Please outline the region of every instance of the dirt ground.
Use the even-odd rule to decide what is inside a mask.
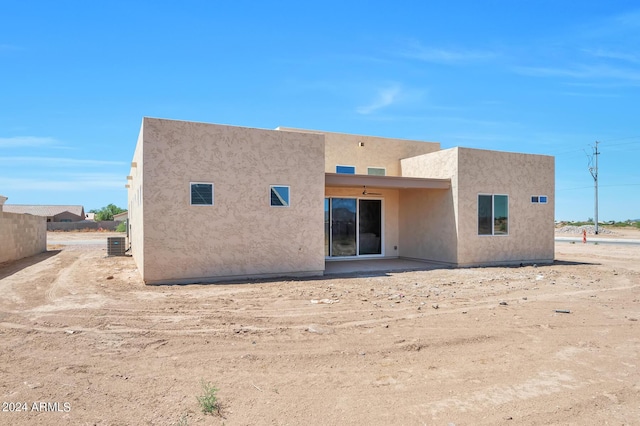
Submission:
[[[555,265],[506,268],[451,269],[329,277],[323,279],[218,285],[144,286],[130,257],[106,257],[106,245],[82,244],[91,239],[106,239],[107,233],[50,233],[50,252],[0,266],[0,425],[345,425],[541,425],[640,425],[640,245],[621,245],[557,242]],[[203,415],[196,397],[203,394],[200,381],[212,382],[218,389],[221,415]],[[640,232],[626,231],[626,238],[640,238]]]

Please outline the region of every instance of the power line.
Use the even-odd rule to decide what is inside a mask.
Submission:
[[[640,139],[640,136],[628,136],[630,137],[625,137],[612,139],[601,141],[599,142],[604,143],[605,143],[609,146],[621,145],[629,143],[640,143],[640,141],[632,142],[626,142],[618,144],[609,144],[609,142],[613,142],[621,140],[634,139]]]
[[[607,142],[606,146],[618,146],[627,145],[640,144],[640,140],[636,141],[628,142],[626,142],[614,144],[608,144]]]
[[[630,184],[615,184],[599,185],[599,187],[613,187],[634,186],[640,186],[640,183],[634,183]],[[588,189],[593,187],[591,186],[581,186],[583,187],[578,187],[566,188],[556,189],[556,192],[561,191],[565,191],[583,189]]]
[[[555,156],[557,156],[574,153],[580,151],[584,151],[584,149],[582,148],[574,148],[576,149],[569,150],[554,154],[549,154]]]
[[[633,136],[629,137],[612,139],[604,141],[599,141],[600,144],[604,143],[608,147],[627,145],[640,144],[640,136]],[[557,156],[574,153],[580,151],[584,151],[584,148],[575,148],[573,149],[567,149],[567,150],[555,153],[550,153],[550,155]],[[621,140],[625,140],[628,139],[639,139],[634,141],[618,143],[614,144],[609,143],[609,142]]]

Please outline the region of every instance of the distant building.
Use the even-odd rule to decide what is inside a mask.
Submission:
[[[115,221],[122,222],[127,220],[128,218],[128,212],[126,211],[118,214],[114,214],[113,216],[113,220]]]
[[[29,214],[37,216],[42,216],[46,217],[46,222],[78,222],[86,219],[86,217],[83,206],[79,205],[32,205],[4,204],[4,212],[20,214]]]
[[[550,156],[483,150],[458,147],[442,150],[439,143],[284,128],[271,130],[149,118],[144,117],[128,178],[129,234],[132,253],[145,283],[177,283],[210,282],[237,278],[323,275],[326,261],[401,258],[429,261],[454,266],[466,266],[553,262],[554,256],[555,159]]]

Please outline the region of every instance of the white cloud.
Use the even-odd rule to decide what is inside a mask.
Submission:
[[[88,167],[111,166],[123,166],[127,164],[126,162],[120,161],[95,160],[91,159],[77,159],[53,157],[0,157],[0,164],[13,165],[26,165],[42,167]]]
[[[418,42],[412,42],[408,50],[401,53],[402,56],[427,62],[446,64],[461,64],[465,63],[486,61],[497,57],[498,53],[494,51],[482,50],[456,49],[449,49],[433,47],[426,47]]]
[[[465,141],[463,146],[478,145],[469,141],[486,142],[497,143],[508,142],[512,142],[516,139],[512,136],[501,134],[484,133],[478,132],[474,132],[472,133],[451,133],[445,135],[446,140],[459,140]]]
[[[50,137],[22,136],[15,136],[17,137],[0,138],[0,148],[30,147],[55,146],[60,143],[55,139]]]
[[[615,20],[619,25],[622,25],[627,27],[634,28],[640,27],[640,10],[637,10],[629,12],[617,16]]]
[[[596,57],[601,58],[611,59],[630,62],[636,64],[640,63],[640,55],[616,51],[601,49],[583,49],[584,52]]]
[[[585,69],[580,70],[567,68],[545,67],[533,67],[522,66],[514,68],[514,71],[520,74],[529,76],[540,77],[564,77],[583,78],[594,77],[593,73]]]
[[[513,70],[520,74],[538,77],[567,77],[579,79],[609,79],[624,80],[634,82],[640,82],[640,71],[624,68],[619,68],[603,65],[579,65],[574,67],[517,67]]]
[[[23,178],[6,178],[0,177],[0,187],[9,189],[12,191],[63,191],[77,192],[91,190],[116,189],[123,189],[127,179],[123,176],[112,174],[103,174],[99,175],[93,174],[80,174],[64,179],[45,179]]]
[[[379,90],[375,99],[370,104],[363,106],[357,108],[357,112],[361,114],[366,115],[376,111],[382,108],[388,107],[396,102],[401,92],[401,89],[399,85],[393,85]]]
[[[516,126],[521,124],[517,122],[503,121],[490,120],[474,119],[456,116],[431,116],[428,120],[435,122],[441,122],[446,121],[455,122],[467,125],[471,125],[489,127],[497,127],[504,128],[510,126]]]
[[[7,44],[0,44],[0,52],[3,51],[9,51],[20,50],[20,48],[16,46]]]
[[[562,94],[566,96],[577,97],[585,97],[606,98],[619,98],[623,96],[619,94],[606,93],[584,92],[562,92],[559,94]]]

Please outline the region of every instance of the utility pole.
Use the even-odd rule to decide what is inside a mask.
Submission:
[[[595,146],[593,147],[594,151],[595,161],[595,167],[590,167],[589,170],[594,180],[595,200],[595,209],[594,222],[595,232],[596,236],[599,232],[598,223],[598,156],[600,153],[598,150],[599,141],[595,141]]]

